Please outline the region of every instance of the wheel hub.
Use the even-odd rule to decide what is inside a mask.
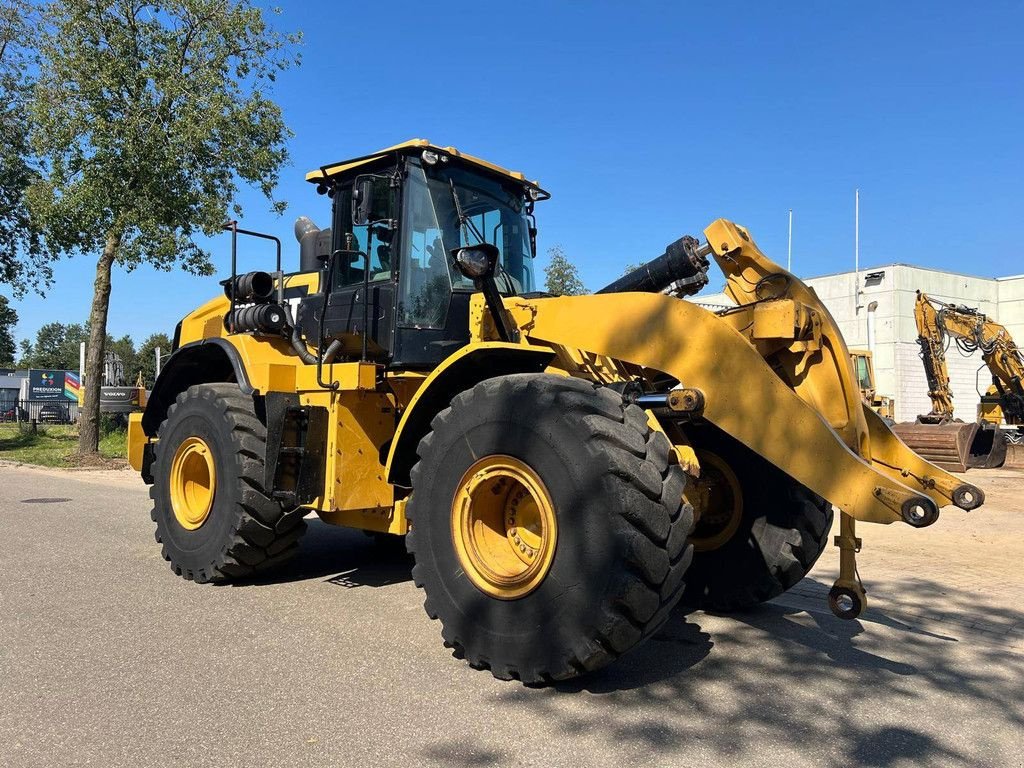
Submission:
[[[198,437],[193,436],[184,440],[179,446],[172,459],[170,475],[170,492],[172,508],[177,522],[187,530],[195,530],[201,527],[207,520],[213,504],[216,487],[216,473],[212,451],[204,440]]]
[[[709,551],[721,547],[734,536],[739,527],[743,515],[742,490],[738,478],[729,465],[716,454],[706,451],[697,451],[701,472],[700,477],[690,484],[685,495],[698,515],[698,521],[690,540],[696,551]]]
[[[553,504],[543,481],[528,465],[510,456],[494,455],[478,460],[466,472],[458,485],[452,505],[451,522],[453,542],[463,570],[476,587],[487,594],[500,599],[521,598],[539,587],[551,566],[557,537],[557,527]]]

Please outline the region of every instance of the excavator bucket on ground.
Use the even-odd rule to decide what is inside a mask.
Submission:
[[[893,425],[892,429],[909,448],[926,460],[948,471],[963,472],[971,468],[991,468],[1003,466],[1008,454],[1005,432],[998,428],[991,428],[978,423],[951,422],[943,424],[914,422]],[[1017,446],[1022,466],[1024,466],[1024,452]]]
[[[1017,468],[1024,469],[1024,430],[1018,428],[1007,430],[1005,433],[1007,440],[1005,461],[1002,466],[1009,468]]]

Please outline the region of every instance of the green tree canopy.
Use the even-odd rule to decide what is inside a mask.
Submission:
[[[544,270],[546,279],[545,288],[548,293],[559,295],[582,295],[588,292],[579,276],[577,267],[568,258],[560,245],[555,245],[548,250],[549,264]]]
[[[159,348],[165,361],[171,352],[171,340],[165,333],[154,333],[142,342],[136,354],[136,371],[141,370],[144,382],[147,387],[152,387],[156,378],[156,365],[155,350]],[[134,374],[129,384],[134,384]]]
[[[39,12],[30,0],[0,0],[0,283],[9,284],[16,297],[23,295],[29,290],[39,291],[49,283],[51,272],[43,253],[40,237],[29,216],[25,194],[36,174],[30,160],[28,99],[31,87],[29,75],[33,62],[33,51],[24,44],[33,38],[34,27],[39,21]]]
[[[279,211],[284,205],[272,198],[280,169],[287,159],[285,143],[289,135],[279,107],[265,93],[279,72],[298,60],[292,50],[298,36],[283,35],[268,26],[262,10],[247,0],[170,0],[166,2],[61,0],[46,5],[49,22],[40,35],[40,69],[31,104],[32,148],[43,161],[43,173],[28,188],[29,208],[48,241],[64,251],[98,254],[85,375],[85,402],[80,433],[80,451],[95,452],[98,443],[99,391],[109,303],[111,267],[116,262],[130,269],[143,261],[167,270],[177,264],[194,273],[210,273],[209,256],[192,239],[195,234],[213,235],[230,216],[242,214],[235,200],[240,182],[257,186]]]
[[[7,297],[0,295],[0,367],[13,367],[17,348],[13,333],[14,326],[18,323],[18,316],[16,312],[9,304]]]
[[[40,327],[33,342],[23,341],[21,354],[18,367],[31,368],[78,370],[80,365],[80,344],[88,339],[89,334],[86,325],[51,322]]]

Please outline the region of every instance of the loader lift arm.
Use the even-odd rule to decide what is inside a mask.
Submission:
[[[860,546],[854,521],[889,523],[900,521],[921,528],[936,521],[939,508],[951,503],[966,510],[981,505],[985,494],[920,458],[895,437],[881,419],[863,403],[841,332],[826,308],[810,288],[766,257],[755,245],[746,229],[720,219],[704,230],[708,245],[694,252],[711,254],[727,277],[727,291],[739,306],[717,315],[687,301],[653,293],[620,292],[606,289],[593,296],[532,299],[517,297],[504,300],[525,342],[579,352],[569,357],[584,360],[596,356],[637,366],[644,372],[663,372],[687,390],[700,392],[698,412],[683,415],[710,422],[836,506],[842,514],[841,535],[835,540],[842,553],[840,576],[833,589],[833,611],[847,619],[857,615],[867,603],[853,559]],[[666,392],[662,397],[668,409],[687,410]],[[645,395],[644,403],[653,402],[654,395]],[[623,325],[636,331],[622,334]]]

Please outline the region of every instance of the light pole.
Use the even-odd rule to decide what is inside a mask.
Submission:
[[[787,271],[792,272],[792,236],[793,214],[793,210],[789,209],[788,241],[787,260]]]

